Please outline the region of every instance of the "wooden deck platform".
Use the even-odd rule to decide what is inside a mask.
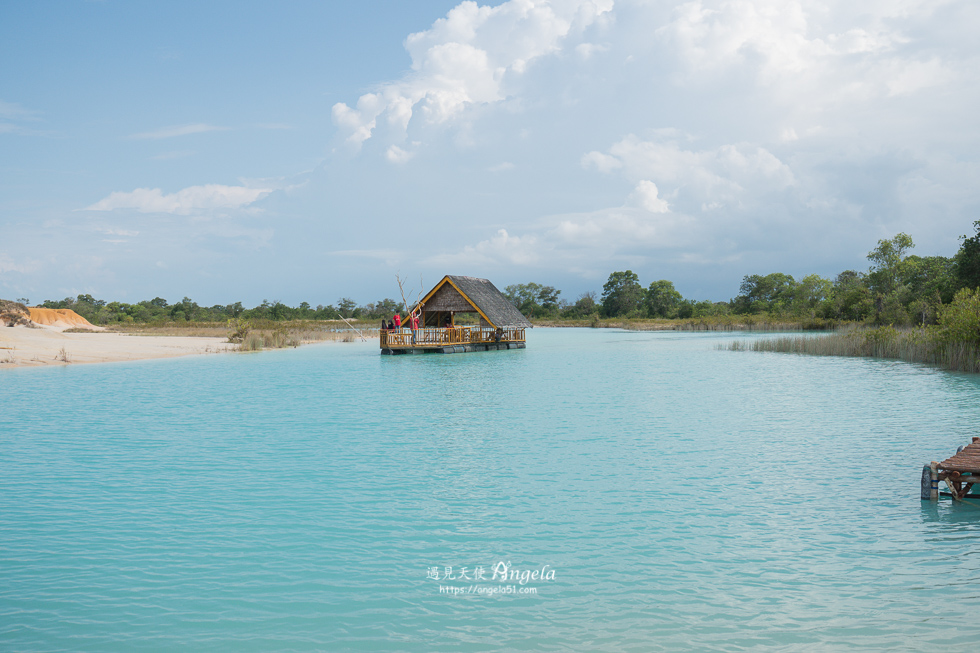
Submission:
[[[974,437],[972,442],[964,447],[956,454],[937,464],[938,480],[946,482],[952,496],[959,499],[967,496],[975,483],[980,484],[980,437]]]
[[[381,331],[380,336],[381,353],[390,355],[401,354],[441,353],[445,354],[481,351],[491,351],[526,348],[525,328],[517,328],[495,329],[477,326],[446,328],[425,328],[413,330],[404,328],[393,331]]]
[[[948,495],[955,499],[978,498],[980,495],[969,494],[975,483],[980,487],[980,437],[973,437],[971,443],[960,448],[955,455],[940,462],[933,461],[923,466],[921,484],[921,499],[926,500],[936,500],[940,497],[939,482],[944,480],[949,490]]]

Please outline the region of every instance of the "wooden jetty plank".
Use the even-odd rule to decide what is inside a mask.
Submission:
[[[956,454],[938,464],[938,469],[944,471],[961,473],[965,472],[970,473],[980,474],[980,438],[974,436],[973,441]]]

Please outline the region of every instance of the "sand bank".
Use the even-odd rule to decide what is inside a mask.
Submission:
[[[54,309],[35,307],[28,308],[30,318],[35,324],[42,325],[66,328],[88,328],[94,330],[104,330],[100,327],[96,327],[90,323],[83,317],[79,315],[70,309]]]
[[[0,328],[0,370],[15,367],[28,367],[140,360],[232,351],[236,346],[226,342],[226,338],[212,337],[165,336],[141,336],[109,332],[65,333],[59,327],[43,326],[36,328],[17,326]]]

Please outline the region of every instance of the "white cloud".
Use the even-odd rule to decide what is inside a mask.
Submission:
[[[160,188],[140,188],[130,192],[115,192],[83,210],[92,211],[110,211],[118,209],[134,209],[142,213],[158,213],[187,214],[198,210],[239,208],[252,203],[270,193],[273,189],[210,184],[202,186],[192,186],[170,194],[164,194]]]
[[[525,226],[522,235],[513,235],[502,229],[494,236],[453,253],[431,257],[422,263],[441,269],[462,267],[488,273],[506,270],[513,274],[514,268],[546,270],[592,278],[608,274],[612,265],[634,266],[648,263],[655,258],[660,261],[684,260],[705,248],[705,226],[689,216],[662,212],[651,212],[647,208],[626,206],[585,213],[550,216]]]
[[[465,246],[462,251],[455,254],[443,254],[428,258],[424,263],[433,266],[451,267],[455,266],[472,268],[503,263],[524,266],[534,265],[540,259],[537,247],[538,238],[532,234],[521,237],[509,235],[505,229],[501,229],[493,236],[472,246]]]
[[[680,65],[673,77],[674,84],[685,86],[747,78],[772,91],[766,102],[775,100],[802,112],[813,112],[845,104],[909,93],[954,82],[960,77],[937,56],[923,61],[909,44],[915,41],[904,30],[924,31],[920,24],[929,20],[942,4],[957,4],[956,0],[945,2],[910,0],[899,3],[873,2],[852,3],[839,0],[692,0],[676,7],[669,23],[656,29],[657,36]]]
[[[140,231],[120,229],[110,228],[103,228],[98,230],[106,235],[124,237],[134,237],[139,235]]]
[[[345,132],[347,143],[358,146],[371,137],[382,115],[397,134],[404,133],[415,114],[420,113],[427,123],[445,123],[458,115],[468,106],[499,102],[508,96],[508,80],[522,76],[534,60],[561,50],[566,37],[587,27],[612,10],[613,0],[510,0],[495,7],[481,6],[471,1],[462,2],[428,30],[409,35],[404,44],[412,59],[411,72],[401,80],[383,85],[377,92],[361,95],[353,109],[345,103],[336,103],[332,108],[333,122]]]
[[[37,112],[26,108],[19,104],[0,100],[0,119],[11,120],[38,120]]]
[[[593,167],[604,173],[609,173],[622,167],[622,162],[615,157],[595,151],[584,154],[581,160],[581,164],[585,168]]]
[[[150,140],[164,139],[186,135],[216,131],[224,131],[230,128],[200,123],[183,125],[167,127],[152,131],[134,134],[129,137],[133,139],[152,139]]]
[[[581,43],[575,47],[576,54],[583,60],[589,60],[597,53],[605,52],[609,50],[608,46],[591,43]]]
[[[386,158],[390,163],[397,164],[403,164],[408,162],[414,155],[414,153],[404,150],[396,145],[390,145],[386,152]]]
[[[943,64],[938,57],[934,57],[927,61],[919,61],[895,63],[895,68],[888,77],[887,86],[890,96],[905,95],[911,94],[923,89],[943,85],[955,79],[955,74]]]
[[[603,173],[620,169],[624,178],[638,185],[632,197],[641,206],[661,207],[666,204],[658,194],[658,188],[667,188],[669,194],[688,199],[691,206],[709,203],[738,202],[745,196],[781,190],[794,184],[796,179],[789,167],[765,148],[747,144],[730,144],[707,150],[690,150],[682,148],[676,141],[643,141],[631,135],[611,146],[608,154],[591,152],[583,161],[594,166]]]
[[[23,260],[17,261],[5,252],[0,252],[0,273],[11,273],[30,274],[36,272],[40,267],[40,262],[35,260],[27,261]]]
[[[187,157],[192,155],[196,152],[189,150],[184,150],[180,151],[172,151],[166,152],[150,157],[151,160],[169,160]]]
[[[655,183],[648,180],[641,180],[637,185],[627,202],[637,205],[646,210],[652,213],[665,213],[669,211],[669,207],[668,202],[658,196],[658,189]]]
[[[382,261],[389,267],[393,267],[399,264],[405,257],[405,251],[390,248],[372,249],[342,250],[328,252],[332,256],[340,256],[354,258],[361,258],[371,260],[378,260]]]
[[[27,134],[32,133],[37,133],[25,127],[22,123],[40,120],[38,112],[24,107],[16,103],[0,100],[0,121],[5,121],[0,123],[0,134],[9,133]]]

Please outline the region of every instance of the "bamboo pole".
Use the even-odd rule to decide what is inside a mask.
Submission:
[[[357,332],[362,339],[366,341],[367,337],[358,329],[351,324],[347,319],[340,315],[341,319],[352,329]]]

